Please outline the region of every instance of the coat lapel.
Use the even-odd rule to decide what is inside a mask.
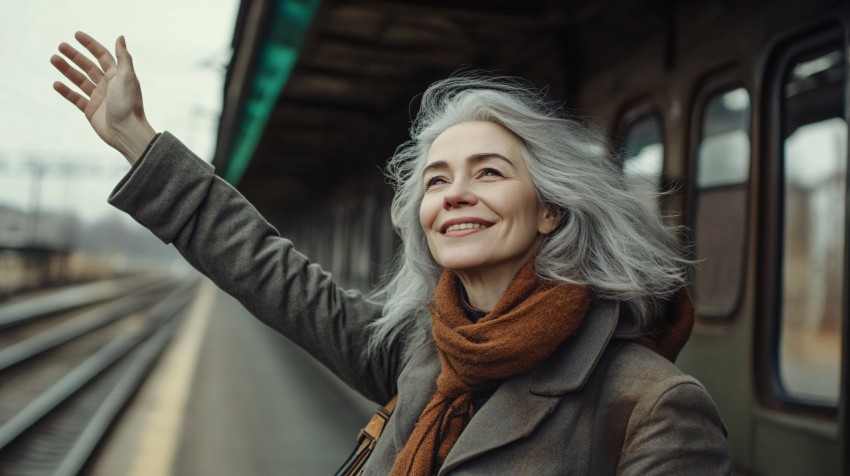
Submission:
[[[592,307],[583,325],[546,362],[536,369],[505,381],[469,423],[448,455],[439,473],[443,475],[459,465],[484,453],[530,435],[554,410],[564,394],[578,390],[584,386],[615,331],[619,309],[617,302],[601,301]],[[427,402],[427,398],[420,402],[419,413]],[[438,364],[433,379],[439,371]]]
[[[601,301],[593,304],[583,324],[572,337],[565,341],[547,362],[536,370],[530,391],[534,394],[544,396],[559,396],[578,390],[584,386],[599,361],[618,326],[619,303],[615,301]]]

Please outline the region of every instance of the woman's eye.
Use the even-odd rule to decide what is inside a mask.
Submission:
[[[425,184],[425,188],[426,190],[432,187],[432,186],[441,185],[446,183],[446,181],[443,177],[437,176],[430,178],[426,180]]]
[[[503,175],[501,172],[495,169],[491,168],[486,168],[481,170],[478,174],[481,177],[502,177]]]

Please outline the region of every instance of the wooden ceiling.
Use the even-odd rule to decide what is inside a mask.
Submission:
[[[406,138],[410,122],[418,108],[417,96],[432,82],[463,70],[482,69],[501,74],[521,76],[549,90],[551,97],[569,103],[582,72],[622,57],[652,34],[669,27],[675,0],[631,1],[478,0],[458,1],[432,0],[419,2],[350,0],[324,2],[317,12],[297,62],[275,105],[251,162],[239,184],[240,190],[268,216],[290,216],[317,210],[329,202],[348,199],[386,187],[379,169]],[[256,46],[249,43],[259,35],[249,30],[263,24],[250,25],[241,13],[234,38],[234,64],[241,55],[256,54]],[[237,100],[226,100],[223,118],[241,105]],[[227,149],[227,135],[223,133],[219,153]],[[247,12],[247,5],[259,0],[243,0],[242,10]],[[228,77],[229,87],[244,87]]]

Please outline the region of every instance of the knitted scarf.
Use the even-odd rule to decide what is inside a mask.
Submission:
[[[492,311],[473,324],[463,311],[460,280],[451,272],[445,271],[439,281],[430,307],[433,323],[433,332],[442,368],[436,382],[436,391],[424,409],[411,435],[395,461],[392,472],[394,476],[429,476],[437,471],[473,415],[472,391],[535,367],[545,359],[580,326],[590,305],[590,290],[585,286],[564,284],[546,285],[538,279],[535,272],[535,260],[531,259],[518,272]]]

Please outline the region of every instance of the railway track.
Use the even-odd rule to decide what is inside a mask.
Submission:
[[[75,475],[83,469],[109,428],[142,383],[149,370],[169,342],[182,311],[194,296],[196,282],[180,282],[160,277],[136,277],[84,288],[83,292],[41,296],[29,306],[22,300],[0,307],[0,475]]]

